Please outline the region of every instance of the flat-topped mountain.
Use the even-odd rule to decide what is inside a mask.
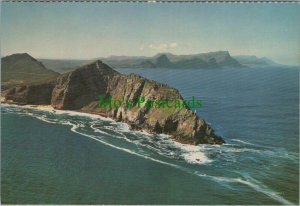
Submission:
[[[137,107],[139,97],[145,97],[145,99],[154,99],[158,100],[165,99],[175,99],[184,100],[177,89],[168,86],[142,77],[134,74],[124,75],[119,73],[100,61],[96,61],[92,63],[81,67],[71,72],[61,75],[54,81],[39,84],[18,86],[10,89],[4,92],[6,99],[18,104],[51,104],[53,108],[57,109],[72,110],[96,114],[112,118],[116,120],[128,123],[132,129],[150,131],[148,132],[170,134],[176,141],[189,144],[220,144],[225,143],[223,139],[215,134],[213,129],[202,119],[199,117],[187,106],[179,108],[165,108],[147,107],[146,102],[141,103],[140,107]],[[110,98],[120,100],[123,98],[131,102],[132,107],[127,107],[125,104],[118,108],[112,107],[103,108],[99,106],[99,95],[106,99]],[[161,62],[165,63],[164,58]]]
[[[35,59],[26,53],[22,53],[18,54],[14,54],[1,59],[1,82],[2,86],[12,85],[24,83],[25,84],[39,82],[41,82],[55,78],[59,75],[58,73],[48,69],[40,62]]]

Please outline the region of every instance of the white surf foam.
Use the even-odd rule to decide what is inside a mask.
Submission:
[[[277,193],[270,189],[266,186],[257,180],[249,176],[248,176],[246,180],[243,179],[239,177],[235,178],[231,178],[219,176],[212,176],[204,174],[197,172],[195,172],[193,173],[201,177],[206,177],[211,179],[217,182],[235,183],[239,183],[247,186],[251,188],[260,193],[262,193],[279,202],[286,205],[295,205],[295,204],[287,200],[282,197]]]
[[[240,148],[229,147],[222,149],[226,152],[233,153],[239,153],[248,152],[257,153],[261,153],[262,151],[263,150],[259,150],[250,148]]]
[[[88,135],[77,131],[75,130],[79,127],[78,126],[72,123],[67,123],[72,126],[71,131],[72,131],[78,134],[85,136],[102,143],[113,148],[132,154],[158,163],[174,167],[198,176],[201,177],[206,177],[218,182],[237,183],[243,184],[257,191],[258,192],[262,193],[279,202],[288,205],[294,205],[293,203],[285,199],[255,179],[248,176],[248,180],[242,180],[244,179],[238,178],[231,178],[219,176],[213,176],[205,174],[199,173],[198,171],[194,171],[175,164],[170,163],[163,161],[144,155],[142,155],[129,149],[124,148],[111,144],[99,139],[96,137],[92,135]],[[190,146],[189,149],[192,151],[198,150],[193,146]],[[252,180],[252,182],[250,181],[249,180]]]
[[[240,178],[236,178],[236,181],[243,184],[247,185],[257,191],[263,193],[273,199],[286,205],[293,205],[295,204],[287,200],[282,197],[277,193],[273,191],[265,185],[260,182],[257,180],[247,175],[246,180],[244,180]]]
[[[107,135],[110,135],[108,133],[96,128],[95,128],[93,124],[92,123],[90,127],[95,131],[95,132]]]
[[[196,164],[203,163],[201,164],[206,163],[210,163],[213,161],[208,158],[207,157],[204,152],[197,151],[199,152],[189,152],[182,155],[185,160],[190,163]]]
[[[258,148],[273,149],[275,148],[273,147],[263,145],[255,144],[244,140],[236,139],[229,139],[232,141],[241,143],[246,145],[250,145]]]
[[[52,113],[61,114],[65,114],[71,116],[81,116],[88,117],[92,119],[100,119],[104,121],[109,121],[114,122],[114,120],[110,118],[101,116],[96,114],[91,114],[78,111],[62,110],[55,109],[53,108],[49,105],[42,106],[30,105],[24,105],[6,104],[4,103],[3,105],[1,102],[1,105],[10,107],[23,108],[35,110],[44,111]]]
[[[106,142],[92,135],[88,135],[84,133],[76,131],[76,130],[78,127],[78,126],[72,123],[69,123],[69,125],[72,125],[71,131],[73,131],[75,133],[85,136],[94,140],[102,143],[113,148],[129,153],[143,158],[146,159],[163,164],[171,166],[177,168],[179,168],[179,166],[174,164],[163,161],[149,157],[149,156],[142,155],[133,151],[129,149],[117,146]]]
[[[181,155],[188,163],[197,164],[201,164],[214,162],[206,156],[204,149],[205,146],[198,146],[183,144],[179,143],[174,141],[173,143],[183,151],[183,154]]]
[[[231,141],[239,142],[243,144],[251,145],[255,145],[255,144],[245,141],[238,139],[231,139]]]
[[[249,176],[244,179],[239,177],[235,178],[224,177],[220,176],[213,176],[201,173],[197,171],[180,166],[179,165],[156,159],[145,155],[140,154],[132,150],[114,145],[107,142],[93,135],[89,135],[82,132],[76,130],[83,125],[73,123],[69,121],[52,121],[48,119],[44,116],[38,116],[35,114],[29,113],[27,114],[48,123],[58,123],[71,126],[71,131],[94,140],[108,146],[122,151],[145,159],[155,162],[173,167],[204,178],[208,178],[217,182],[233,183],[237,183],[245,185],[253,189],[258,192],[262,193],[279,202],[283,204],[290,205],[294,205],[293,203],[287,200],[282,197],[277,193],[273,191],[258,181],[253,178]],[[205,154],[202,150],[201,146],[185,145],[174,141],[175,140],[166,140],[174,143],[173,144],[187,152],[182,156],[189,162],[194,163],[195,159],[199,163],[198,159],[203,162],[210,161],[205,155]],[[80,112],[71,112],[72,114],[77,115],[83,115],[78,113]],[[66,113],[70,114],[70,111],[65,112],[65,111],[61,113]],[[85,116],[91,116],[88,114],[82,114]],[[163,138],[168,136],[162,135],[162,139]],[[96,115],[97,119],[100,116]],[[126,127],[123,129],[127,131]],[[30,109],[35,109],[34,107]]]
[[[71,116],[77,116],[88,117],[92,119],[99,119],[104,121],[108,121],[110,122],[114,121],[113,119],[106,117],[101,116],[96,114],[90,114],[82,112],[77,111],[61,110],[55,110],[55,109],[52,111],[58,114],[65,114]]]

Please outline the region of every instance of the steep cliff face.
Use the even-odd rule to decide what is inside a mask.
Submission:
[[[157,82],[149,80],[134,74],[126,75],[119,74],[98,60],[94,63],[62,76],[58,78],[57,83],[54,89],[51,102],[53,107],[59,109],[77,109],[84,112],[93,113],[109,117],[129,124],[134,129],[143,129],[151,132],[171,134],[178,142],[193,144],[205,143],[212,144],[221,144],[225,142],[221,138],[214,134],[214,131],[201,119],[188,108],[150,108],[146,105],[146,101],[142,102],[138,107],[138,98],[143,96],[146,100],[179,99],[183,99],[179,93],[178,90]],[[99,107],[99,95],[106,99],[110,96],[114,100],[127,100],[132,104],[129,108],[124,104],[118,108],[112,107]]]
[[[55,81],[50,81],[52,82],[48,82],[40,84],[27,85],[14,87],[3,92],[4,95],[6,100],[10,100],[19,104],[28,104],[43,105],[47,105],[51,103],[51,97],[53,89],[55,85]]]
[[[35,87],[15,88],[8,92],[5,97],[17,102],[27,104],[47,104],[51,102],[52,107],[57,109],[76,110],[88,113],[92,113],[110,117],[116,120],[128,123],[133,129],[142,130],[146,130],[150,132],[170,134],[176,140],[183,143],[192,144],[198,144],[202,143],[213,144],[220,144],[224,143],[223,139],[215,134],[212,128],[208,125],[185,105],[185,108],[164,108],[148,107],[146,101],[140,101],[139,97],[143,97],[147,100],[164,100],[168,99],[173,100],[183,100],[177,89],[168,86],[133,74],[127,75],[123,75],[115,71],[100,61],[97,61],[93,63],[82,67],[72,72],[59,76],[55,83],[42,84]],[[106,106],[106,108],[99,106],[99,95],[106,101],[109,99],[129,101],[132,105],[129,107],[123,103],[119,108]]]
[[[97,61],[92,64],[86,65],[72,72],[62,75],[57,78],[57,82],[52,94],[51,104],[54,108],[59,109],[69,109],[67,110],[79,109],[93,101],[97,100],[99,95],[106,93],[107,83],[112,75],[117,74],[117,72],[101,62],[102,61]]]

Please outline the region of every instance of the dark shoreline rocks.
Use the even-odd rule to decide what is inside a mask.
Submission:
[[[2,92],[2,96],[3,94],[7,100],[10,100],[18,104],[23,105],[30,104],[43,105],[50,104],[52,93],[53,90],[55,86],[55,82],[53,81],[51,82],[47,82],[40,84],[27,85],[17,86],[6,90]]]
[[[51,105],[54,109],[67,110],[73,110],[87,113],[96,114],[129,124],[131,129],[136,130],[143,130],[152,133],[160,133],[169,134],[175,140],[182,143],[195,145],[200,144],[222,144],[226,142],[223,139],[214,133],[214,131],[207,123],[188,108],[174,108],[170,109],[152,108],[147,108],[144,103],[140,107],[134,107],[137,103],[137,98],[142,95],[147,99],[183,99],[178,90],[163,84],[147,79],[135,74],[125,75],[119,73],[100,61],[83,66],[69,73],[61,75],[54,81],[33,85],[28,85],[20,87],[15,87],[3,92],[5,99],[18,104],[26,104],[41,105],[39,104]],[[133,107],[129,108],[122,106],[119,108],[99,108],[99,95],[106,97],[110,96],[114,99],[121,99],[124,97],[133,103]]]

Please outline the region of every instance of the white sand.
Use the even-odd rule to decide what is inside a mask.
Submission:
[[[54,109],[51,105],[40,105],[36,106],[37,109],[51,111]]]

